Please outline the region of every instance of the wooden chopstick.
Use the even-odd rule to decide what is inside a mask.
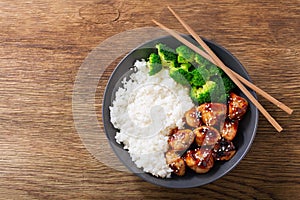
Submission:
[[[207,49],[207,44],[205,48],[205,46],[202,47],[208,52],[213,54],[211,56],[214,61],[214,63],[222,69],[240,89],[248,98],[258,109],[273,126],[280,133],[283,129],[278,123],[264,108],[241,83],[231,72],[228,67],[226,67],[220,59],[213,53],[209,47]],[[158,22],[154,20],[152,20],[154,23],[174,37],[197,53],[201,55],[203,54],[203,51],[202,51],[197,47],[195,45],[188,41],[177,33]]]
[[[246,79],[241,76],[235,72],[231,70],[231,71],[240,81],[251,89],[259,94],[269,101],[275,105],[279,108],[286,112],[288,114],[292,114],[293,110],[275,98],[260,88],[250,82]]]
[[[293,110],[284,104],[273,97],[269,94],[250,82],[241,76],[230,69],[228,68],[231,72],[235,76],[244,84],[262,96],[284,111],[289,114],[292,114]],[[173,9],[169,6],[168,7],[168,8],[171,12],[184,27],[193,37],[201,46],[205,49],[209,48],[206,44],[194,30],[178,16]],[[216,62],[212,62],[212,60],[207,59],[210,61],[215,64],[217,64]],[[208,52],[211,56],[211,51],[210,53]],[[206,57],[205,57],[206,59],[208,58]],[[205,46],[206,48],[203,47]]]

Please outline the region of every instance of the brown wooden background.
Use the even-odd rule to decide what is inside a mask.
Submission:
[[[46,0],[28,1],[22,0],[18,1],[2,0],[0,4],[0,178],[0,199],[135,199],[300,199],[300,193],[300,95],[299,78],[300,68],[300,4],[299,0],[278,1],[274,0],[234,0],[214,1],[204,0],[176,1],[92,0],[76,0],[54,1]],[[108,167],[97,160],[86,150],[74,126],[72,111],[72,92],[75,78],[81,64],[90,51],[107,38],[124,31],[140,27],[153,26],[150,20],[154,18],[180,31],[185,32],[165,8],[170,4],[199,34],[222,45],[233,53],[246,68],[256,84],[295,110],[292,116],[287,115],[262,98],[258,98],[283,127],[284,131],[279,134],[261,115],[256,138],[250,151],[242,162],[232,171],[221,179],[202,187],[190,189],[167,189],[152,185],[131,174],[119,172]],[[100,83],[97,91],[101,94],[113,67],[104,73],[104,80]],[[98,95],[96,101],[96,105],[100,110],[102,96]]]

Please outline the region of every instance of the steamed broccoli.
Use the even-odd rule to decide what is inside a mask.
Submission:
[[[212,64],[207,64],[206,67],[207,71],[208,69],[209,75],[210,77],[217,76],[221,77],[221,76],[225,75],[224,74],[223,70],[218,67],[215,65],[211,63]]]
[[[223,72],[223,70],[218,67],[214,65],[212,67],[211,65],[209,70],[210,76],[210,80],[215,81],[217,84],[218,82],[219,88],[220,86],[221,88],[223,83],[225,93],[228,93],[236,87],[236,86],[233,81],[229,78],[225,72]],[[222,81],[220,80],[221,78],[222,80]]]
[[[178,63],[190,63],[183,57],[178,55],[177,60]]]
[[[233,90],[235,87],[236,89],[236,86],[234,82],[224,73],[221,77],[223,82],[225,93],[227,93],[229,96],[229,92]]]
[[[193,77],[191,73],[190,74],[189,69],[191,65],[192,64],[186,63],[184,63],[179,66],[181,67],[172,67],[169,69],[169,73],[170,77],[178,83],[182,85],[189,86],[191,81]]]
[[[189,63],[184,63],[180,64],[180,67],[183,69],[188,72],[190,70],[191,64]]]
[[[202,87],[205,83],[206,81],[204,77],[205,77],[205,73],[204,72],[206,71],[201,71],[203,70],[199,67],[200,68],[196,68],[191,71],[192,78],[190,82],[191,86]]]
[[[194,61],[201,66],[207,66],[210,62],[206,59],[200,55],[199,54],[195,54],[194,57]]]
[[[147,65],[149,69],[149,72],[148,72],[150,76],[151,76],[159,72],[162,68],[161,60],[160,59],[159,55],[155,53],[151,53],[148,60]]]
[[[208,81],[210,78],[210,73],[206,67],[207,66],[198,66],[196,67],[205,81]]]
[[[222,81],[217,80],[219,77],[222,78],[224,86],[225,93],[229,93],[230,91],[236,87],[236,86],[232,80],[227,76],[225,72],[221,69],[204,58],[200,55],[199,54],[195,54],[195,62],[199,64],[201,68],[202,67],[205,67],[208,73],[209,74],[206,74],[209,79],[218,83],[218,85],[223,83],[220,82]],[[206,70],[202,70],[203,72]]]
[[[214,100],[218,92],[218,87],[217,83],[216,83],[212,81],[208,81],[202,86],[204,87],[192,87],[190,91],[190,96],[192,100],[196,103],[201,104],[208,102],[211,102],[211,100]]]
[[[178,62],[181,63],[189,63],[187,62],[192,63],[194,61],[195,53],[195,52],[188,47],[184,45],[182,45],[178,47],[177,46],[176,51],[178,55]]]
[[[190,96],[195,103],[201,104],[207,102],[225,102],[229,96],[229,92],[236,87],[236,86],[228,76],[218,67],[200,55],[196,53],[188,47],[183,45],[176,48],[176,51],[164,44],[158,43],[156,47],[158,51],[158,54],[151,54],[147,63],[149,70],[149,75],[153,75],[160,71],[164,67],[168,67],[170,77],[180,84],[186,86],[190,87]]]
[[[178,66],[177,65],[177,56],[175,51],[171,48],[164,44],[159,43],[156,45],[157,51],[158,49],[158,54],[160,57],[162,66],[169,67],[169,68]]]

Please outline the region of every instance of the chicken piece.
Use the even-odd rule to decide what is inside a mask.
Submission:
[[[193,127],[195,128],[200,126],[201,124],[201,116],[200,111],[199,113],[195,107],[193,107],[193,108],[189,110],[185,113],[184,120],[188,126]]]
[[[192,130],[186,129],[181,129],[183,130],[178,130],[178,131],[173,133],[173,134],[169,136],[168,143],[171,149],[177,151],[184,151],[189,148],[192,143],[193,143],[195,136]]]
[[[183,176],[185,174],[185,170],[186,168],[184,160],[179,154],[174,151],[168,151],[166,154],[166,161],[169,166],[173,171],[173,173],[179,176]]]
[[[228,118],[226,118],[224,123],[225,124],[221,125],[221,129],[220,130],[221,136],[230,141],[232,141],[236,135],[238,127],[239,121],[240,120],[232,120]]]
[[[186,151],[188,152],[186,153],[185,157],[185,161],[188,167],[189,167],[197,173],[205,173],[209,171],[212,168],[214,164],[214,159],[212,155],[212,151],[210,149],[200,148],[196,148],[198,149]]]
[[[242,116],[246,113],[248,106],[248,102],[243,98],[239,96],[232,92],[231,91],[228,103],[228,117],[231,119],[236,119],[240,120]]]
[[[169,128],[169,132],[168,136],[170,136],[177,132],[179,130],[177,126],[175,127]]]
[[[224,138],[222,138],[215,146],[213,150],[213,155],[216,160],[229,160],[233,157],[236,152],[235,146],[234,146],[232,142],[227,140]]]
[[[206,103],[199,106],[198,105],[197,112],[198,110],[201,114],[202,121],[208,126],[216,126],[225,120],[227,112],[227,107],[225,104],[219,103]]]
[[[195,135],[195,140],[198,146],[214,146],[217,142],[218,144],[218,140],[221,139],[221,136],[218,130],[212,127],[205,126],[201,126],[193,130],[193,131]]]

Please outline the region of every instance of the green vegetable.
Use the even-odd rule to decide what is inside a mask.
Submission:
[[[217,83],[216,83],[212,81],[207,81],[203,86],[203,87],[196,88],[198,87],[192,87],[190,91],[190,96],[192,100],[196,103],[201,104],[208,102],[214,101],[216,98],[217,93],[218,95],[218,87]]]
[[[171,68],[172,67],[176,67],[178,65],[177,62],[177,56],[175,51],[171,48],[164,44],[159,43],[156,45],[157,51],[158,49],[158,54],[160,57],[162,66]]]
[[[232,80],[224,73],[222,69],[211,63],[200,55],[196,53],[195,58],[195,62],[199,64],[202,67],[206,68],[206,69],[208,73],[206,74],[209,80],[211,80],[215,82],[221,87],[222,83],[224,86],[225,96],[229,96],[229,92],[233,90],[236,86]],[[204,74],[205,72],[205,70],[201,70],[203,71]],[[221,77],[222,81],[218,79],[220,79]],[[220,98],[223,99],[224,99],[224,97]]]
[[[184,57],[180,56],[177,57],[177,62],[180,63],[189,63]]]
[[[157,73],[164,67],[168,67],[170,77],[180,84],[186,86],[190,87],[190,96],[195,103],[201,104],[207,102],[225,102],[229,96],[229,92],[233,90],[236,86],[232,81],[220,68],[213,64],[209,61],[186,46],[182,45],[176,48],[176,51],[164,44],[158,43],[156,47],[158,51],[158,54],[150,54],[148,63],[149,71],[149,75],[153,75]]]
[[[179,66],[181,67],[172,67],[169,69],[169,73],[170,77],[178,83],[185,86],[190,86],[190,83],[192,79],[193,78],[191,72],[190,74],[189,69],[191,65],[192,64],[186,63],[184,63]]]
[[[198,54],[196,54],[195,58],[195,62],[199,64],[199,70],[200,68],[203,76],[204,78],[205,76],[206,84],[201,88],[193,87],[191,90],[190,95],[192,99],[200,104],[206,102],[222,102],[222,103],[226,102],[229,96],[229,92],[233,90],[236,86],[232,81],[223,71],[223,70],[218,67]]]
[[[224,87],[224,90],[223,90],[229,97],[229,92],[236,88],[236,86],[232,80],[223,72],[224,73],[220,76],[217,76],[211,77],[211,80],[215,82],[219,85],[220,89],[222,87]]]
[[[223,70],[218,67],[214,65],[211,65],[209,66],[210,80],[216,81],[214,82],[218,83],[219,87],[222,87],[223,84],[224,88],[224,92],[229,94],[229,92],[233,90],[236,86],[233,81],[229,78],[225,72],[223,72]]]
[[[206,67],[209,72],[209,76],[211,77],[215,76],[219,76],[219,77],[224,75],[224,73],[220,68],[213,64],[207,64]]]
[[[187,62],[192,63],[194,60],[195,56],[195,52],[188,47],[184,45],[182,45],[178,47],[177,46],[176,51],[178,55],[178,62],[181,63],[189,63]]]
[[[207,73],[206,69],[204,69],[199,67],[194,69],[193,69],[191,73],[192,77],[192,79],[190,81],[190,85],[194,87],[194,86],[197,87],[202,87],[206,82],[207,81],[203,78],[206,76],[206,71]]]
[[[180,67],[183,69],[188,72],[190,70],[191,64],[189,63],[184,63],[180,64]]]
[[[236,88],[236,86],[234,82],[226,75],[222,76],[224,87],[226,93],[229,94],[229,92]]]
[[[200,55],[199,54],[195,54],[194,59],[194,61],[198,64],[200,65],[198,66],[206,66],[210,64],[210,62],[206,59]]]
[[[147,65],[149,69],[149,72],[148,72],[150,76],[151,76],[159,72],[160,70],[161,72],[162,66],[161,62],[160,57],[159,55],[155,53],[151,53],[148,59]]]

